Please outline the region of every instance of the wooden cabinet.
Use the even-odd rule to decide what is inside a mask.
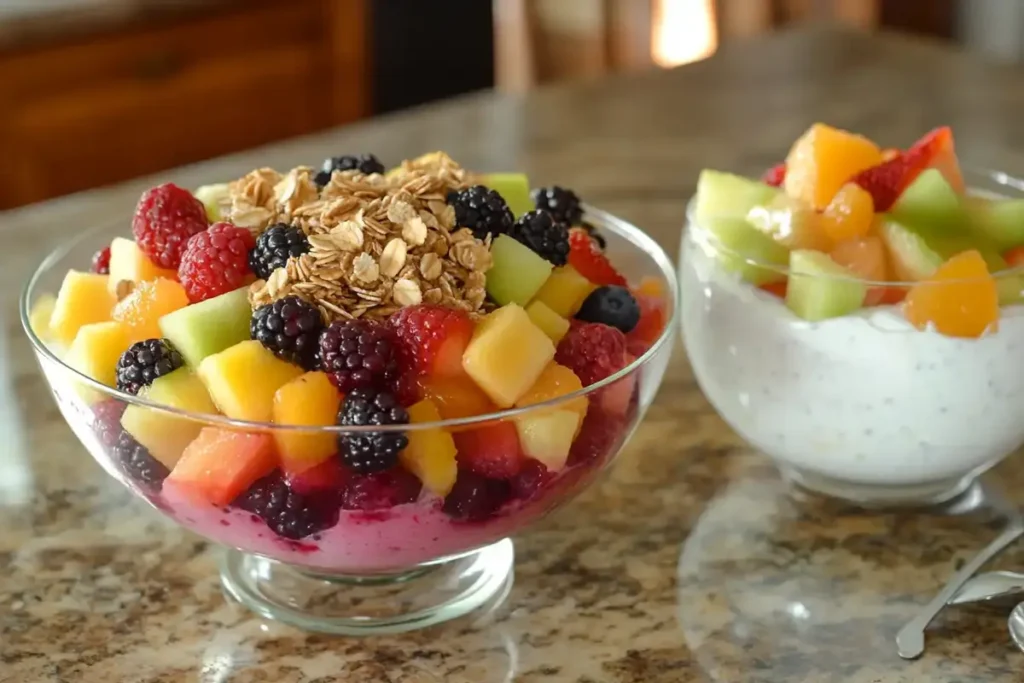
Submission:
[[[136,25],[73,43],[57,44],[0,55],[0,209],[122,180],[358,119],[368,114],[370,98],[367,68],[367,15],[363,0],[282,0],[275,2],[247,2],[150,26]]]

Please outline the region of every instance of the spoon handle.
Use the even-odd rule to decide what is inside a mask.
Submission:
[[[942,589],[917,615],[901,628],[896,637],[897,651],[900,657],[906,659],[915,659],[923,654],[925,647],[925,630],[947,603],[976,572],[1024,533],[1024,522],[1016,518],[994,539],[981,551],[954,574]]]

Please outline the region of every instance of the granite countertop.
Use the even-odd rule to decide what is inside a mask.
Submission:
[[[1007,683],[1020,680],[1021,656],[1008,640],[1004,611],[961,608],[944,613],[929,633],[928,652],[918,661],[904,662],[894,654],[894,632],[999,526],[981,514],[870,514],[790,498],[772,468],[737,439],[704,400],[678,348],[657,401],[609,476],[578,499],[517,539],[516,582],[506,602],[485,615],[399,637],[359,640],[310,635],[261,620],[224,598],[217,579],[218,551],[131,498],[90,459],[61,419],[34,364],[14,312],[16,292],[43,251],[80,226],[127,219],[135,200],[151,178],[0,215],[4,245],[0,274],[6,323],[0,362],[0,413],[5,440],[0,469],[0,681],[153,682],[376,682],[733,683]],[[1024,72],[982,64],[944,47],[905,38],[811,28],[725,48],[716,58],[689,67],[544,90],[522,99],[486,93],[171,172],[161,177],[191,186],[240,175],[255,166],[289,167],[345,151],[371,150],[390,161],[442,147],[470,168],[528,170],[536,184],[564,182],[593,203],[642,225],[674,255],[686,201],[701,167],[708,165],[755,174],[784,156],[789,142],[816,119],[859,130],[887,144],[906,144],[932,125],[951,124],[966,160],[1024,173]],[[1024,499],[1024,464],[1017,456],[991,475]],[[1000,561],[1007,567],[1024,561],[1024,549],[1015,548]]]

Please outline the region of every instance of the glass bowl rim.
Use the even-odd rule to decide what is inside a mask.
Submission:
[[[182,418],[221,428],[274,433],[318,434],[329,433],[337,434],[423,431],[431,429],[465,428],[501,422],[536,411],[550,410],[590,395],[633,374],[657,354],[674,335],[679,313],[679,296],[675,267],[663,248],[639,227],[613,214],[584,203],[584,219],[598,227],[610,230],[650,257],[661,273],[666,285],[666,301],[670,308],[662,333],[646,351],[617,372],[602,380],[572,393],[532,405],[510,408],[475,416],[409,424],[373,426],[301,425],[234,419],[218,414],[198,413],[151,401],[143,397],[125,393],[91,378],[64,362],[35,334],[30,321],[31,302],[40,279],[75,248],[93,236],[104,233],[121,222],[104,223],[84,231],[50,251],[35,269],[23,287],[19,299],[19,313],[22,326],[36,354],[37,359],[52,363],[62,372],[70,373],[76,381],[103,395],[107,399],[113,399],[128,405],[140,406]],[[44,380],[51,385],[50,377],[44,372]]]
[[[801,273],[792,273],[789,265],[772,264],[741,254],[734,249],[723,245],[712,232],[697,221],[694,215],[697,198],[696,193],[687,200],[685,218],[684,243],[687,237],[700,244],[726,254],[748,265],[776,273],[787,278],[824,280],[862,284],[869,288],[894,287],[907,288],[923,284],[939,285],[980,282],[981,278],[960,278],[952,280],[935,281],[894,280],[876,281],[863,278],[832,275]],[[961,165],[961,171],[965,177],[988,180],[1000,186],[1011,188],[1022,196],[1016,197],[1024,201],[1024,179],[996,170],[977,166]],[[1024,265],[999,270],[989,274],[996,282],[1018,276],[1024,275]],[[972,188],[968,181],[967,192],[978,192],[979,188]],[[993,194],[986,190],[983,194]],[[691,226],[697,230],[691,231]]]

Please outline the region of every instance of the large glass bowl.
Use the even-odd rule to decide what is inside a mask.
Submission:
[[[1024,348],[1024,269],[1009,269],[993,274],[1001,302],[998,327],[977,338],[948,337],[930,328],[921,331],[906,321],[900,303],[869,308],[841,317],[811,323],[793,316],[780,297],[742,280],[723,263],[764,266],[790,276],[825,280],[826,276],[796,275],[740,255],[721,244],[710,231],[693,220],[692,204],[682,240],[679,270],[683,340],[698,383],[719,414],[748,443],[774,460],[785,477],[812,491],[870,506],[935,505],[964,491],[978,475],[1024,444],[1024,365],[1017,361]],[[1024,184],[998,172],[969,172],[965,176],[973,194],[1021,197]],[[893,287],[895,283],[866,283],[870,287]],[[976,304],[970,299],[962,304],[969,312]],[[934,291],[943,285],[930,283],[923,286]]]
[[[111,389],[73,370],[31,330],[29,313],[40,296],[55,293],[68,269],[85,269],[92,254],[128,225],[90,231],[50,255],[31,278],[21,299],[21,317],[44,375],[64,417],[87,450],[108,473],[179,524],[227,548],[220,575],[227,592],[260,614],[312,630],[349,634],[410,630],[458,617],[503,594],[511,584],[514,549],[509,537],[576,495],[611,462],[651,404],[667,366],[676,327],[677,291],[674,269],[661,248],[637,227],[599,210],[588,208],[585,218],[604,233],[609,256],[631,281],[654,278],[666,294],[666,326],[656,342],[622,371],[575,394],[524,409],[513,409],[472,418],[402,426],[407,433],[449,432],[458,440],[472,438],[487,443],[496,427],[579,407],[581,396],[588,408],[565,468],[556,473],[529,466],[512,481],[485,480],[477,507],[448,510],[443,500],[420,489],[411,474],[398,494],[411,502],[380,508],[371,493],[340,500],[343,483],[332,471],[292,483],[291,492],[304,495],[297,503],[320,509],[326,528],[306,537],[295,538],[302,531],[276,533],[239,499],[224,508],[195,501],[171,481],[162,481],[166,473],[118,443],[120,414],[126,409],[147,411],[156,419],[177,420],[182,432],[208,427],[261,434],[335,438],[356,432],[387,431],[396,427],[288,427],[183,412]],[[263,499],[278,495],[277,508],[288,506],[280,480],[270,477]]]

